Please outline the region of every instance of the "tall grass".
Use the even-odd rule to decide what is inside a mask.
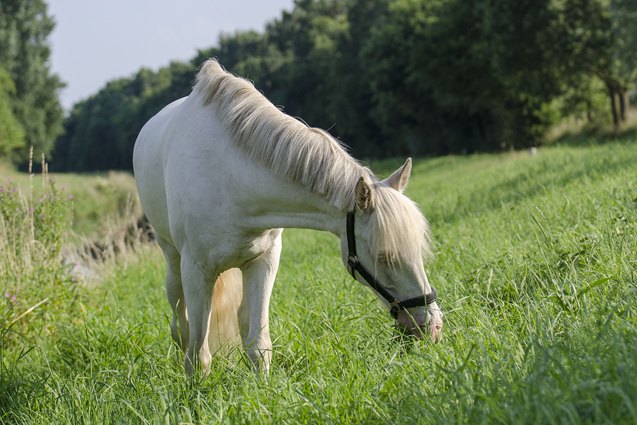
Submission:
[[[441,344],[401,339],[373,295],[350,279],[340,263],[337,241],[331,235],[297,230],[284,232],[284,252],[271,306],[271,330],[274,340],[273,372],[268,380],[255,377],[246,363],[215,360],[209,378],[188,380],[169,340],[170,313],[163,291],[163,258],[154,246],[119,264],[98,288],[77,290],[80,307],[72,320],[51,316],[56,329],[23,357],[0,388],[0,422],[11,423],[538,423],[578,424],[582,423],[637,424],[637,141],[578,147],[550,147],[534,156],[522,153],[416,160],[408,194],[421,205],[433,228],[437,256],[426,268],[446,315],[445,336]],[[390,160],[375,167],[385,174],[396,165]]]
[[[65,193],[58,190],[53,181],[49,179],[45,172],[36,184],[41,185],[36,199],[33,194],[34,175],[30,175],[31,185],[28,194],[24,194],[14,182],[0,186],[0,277],[2,297],[0,301],[0,362],[1,378],[3,382],[16,364],[16,360],[38,342],[40,337],[49,336],[54,333],[60,319],[64,319],[73,307],[73,285],[62,263],[60,256],[64,237],[70,226],[71,204]]]

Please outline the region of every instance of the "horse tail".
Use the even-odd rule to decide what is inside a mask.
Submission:
[[[218,278],[215,284],[212,299],[212,303],[208,341],[211,354],[218,353],[226,356],[235,349],[241,346],[241,339],[238,312],[243,296],[243,283],[242,274],[239,269],[233,268],[222,273]]]

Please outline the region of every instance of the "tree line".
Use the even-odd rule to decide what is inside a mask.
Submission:
[[[142,69],[130,77],[110,81],[98,93],[74,105],[64,122],[63,134],[56,139],[52,165],[59,170],[80,171],[131,168],[131,154],[136,135],[146,121],[169,102],[190,93],[197,68],[209,57],[216,57],[230,71],[253,81],[256,87],[289,115],[300,117],[310,125],[325,128],[348,145],[356,156],[369,158],[402,155],[430,155],[523,148],[539,144],[548,127],[572,115],[593,122],[612,122],[617,128],[625,120],[631,91],[637,78],[637,0],[359,0],[295,0],[294,8],[268,23],[264,32],[244,31],[221,35],[215,46],[201,51],[188,62],[174,62],[158,70]],[[0,98],[20,97],[8,78],[0,72]],[[4,112],[0,100],[0,120]],[[49,134],[57,134],[55,125]],[[24,125],[16,113],[17,123]]]

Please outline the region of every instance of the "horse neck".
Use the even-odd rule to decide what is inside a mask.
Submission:
[[[301,228],[326,231],[330,232],[339,237],[343,234],[345,227],[345,219],[347,212],[334,206],[325,198],[295,184],[287,183],[286,184],[270,185],[267,190],[262,190],[251,199],[251,207],[246,209],[250,218],[249,222],[257,229],[284,228]]]
[[[236,212],[246,218],[241,222],[247,224],[249,231],[254,231],[277,228],[301,228],[331,232],[339,237],[345,234],[346,214],[354,205],[354,189],[356,182],[347,181],[354,179],[343,177],[347,175],[360,175],[360,170],[354,168],[348,172],[341,169],[335,172],[339,175],[334,176],[323,174],[336,184],[343,185],[342,196],[331,190],[326,194],[319,193],[304,181],[316,181],[300,177],[293,180],[266,166],[259,161],[251,158],[247,165],[244,153],[230,156],[233,170],[243,170],[232,174],[235,180],[233,196],[238,202]],[[357,167],[352,162],[351,167]],[[323,173],[330,172],[323,169]],[[343,166],[349,167],[350,163]]]

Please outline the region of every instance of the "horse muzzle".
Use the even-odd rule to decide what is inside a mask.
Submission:
[[[421,312],[411,313],[406,310],[400,310],[397,314],[395,321],[397,326],[406,332],[418,339],[424,339],[429,334],[432,342],[436,343],[442,341],[442,335],[443,323],[441,315],[433,314],[429,314],[429,318],[426,312]]]

